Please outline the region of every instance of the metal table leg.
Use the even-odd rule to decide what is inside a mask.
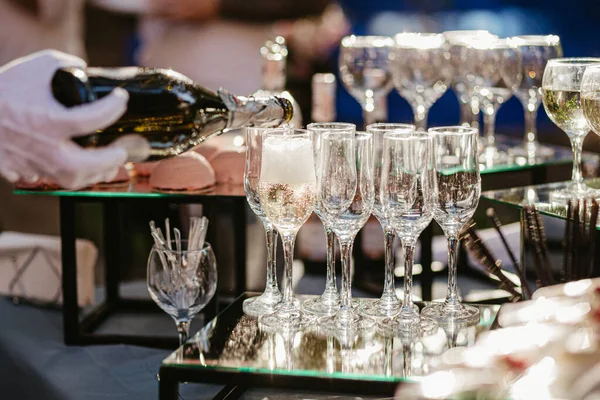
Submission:
[[[76,202],[66,197],[61,197],[60,202],[60,224],[61,238],[62,272],[63,306],[63,320],[64,340],[66,345],[76,345],[81,343],[81,336],[79,328],[79,319],[77,277],[76,250],[75,242],[76,238],[75,233],[75,210]]]

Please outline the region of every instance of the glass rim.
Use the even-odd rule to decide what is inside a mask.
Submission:
[[[600,64],[600,57],[570,57],[568,58],[556,58],[548,60],[547,65],[556,65],[561,66],[559,65],[568,66],[590,66]]]
[[[416,127],[412,124],[402,123],[389,123],[382,122],[384,123],[375,123],[367,125],[366,132],[371,133],[385,133],[389,132],[407,130],[411,130],[412,132],[416,131]]]
[[[508,38],[514,42],[516,46],[556,46],[560,45],[560,36],[553,34],[549,34],[545,35],[519,35]]]
[[[393,132],[389,132],[384,134],[382,138],[397,141],[408,141],[412,140],[427,141],[432,141],[434,136],[430,133],[419,130],[410,134],[402,135],[396,134]]]
[[[340,42],[340,46],[348,48],[353,47],[379,47],[381,48],[386,47],[390,47],[394,45],[394,39],[388,36],[368,35],[347,35],[342,38]]]
[[[273,131],[269,132],[268,131],[263,133],[264,137],[283,137],[296,139],[306,137],[310,139],[312,134],[306,129],[295,128],[289,129],[284,128],[284,129],[275,128]]]
[[[472,35],[493,35],[492,33],[487,30],[480,30],[476,29],[474,30],[452,30],[444,31],[443,30],[442,35],[447,36],[453,36],[453,37],[465,35],[467,36]]]
[[[478,136],[480,131],[476,128],[463,126],[447,126],[435,127],[429,128],[427,132],[434,136],[440,136],[461,135],[474,135]]]
[[[339,138],[342,140],[354,140],[358,141],[371,139],[374,135],[372,133],[363,131],[357,131],[352,134],[341,132],[327,132],[323,133],[322,138],[325,140],[332,140],[329,138]]]
[[[174,253],[186,253],[205,252],[209,250],[210,248],[212,251],[212,247],[208,241],[204,242],[202,247],[198,249],[188,250],[182,250],[180,251],[176,250],[176,248],[175,243],[176,243],[175,239],[171,239],[172,247],[174,248],[170,249],[166,247],[164,247],[160,250],[165,252]],[[159,250],[155,242],[152,247],[153,250]],[[180,243],[188,243],[188,239],[181,239]]]
[[[446,43],[446,40],[443,34],[439,33],[429,33],[407,32],[402,32],[395,35],[393,39],[396,49],[421,49],[425,50],[430,49],[442,49]],[[400,41],[403,38],[410,39],[405,42]]]
[[[322,131],[326,130],[328,131],[340,129],[338,130],[349,130],[356,131],[356,125],[352,123],[342,122],[314,122],[307,125],[306,130],[310,132],[311,131]],[[338,132],[341,133],[343,132]]]

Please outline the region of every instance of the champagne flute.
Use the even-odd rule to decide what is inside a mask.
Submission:
[[[383,163],[381,175],[381,199],[384,212],[390,224],[401,240],[405,259],[404,290],[404,300],[399,314],[395,318],[387,319],[386,324],[397,327],[401,330],[410,330],[416,327],[419,320],[418,308],[413,304],[412,289],[412,273],[414,258],[414,250],[418,239],[423,230],[431,223],[434,214],[435,186],[436,179],[433,162],[433,143],[431,134],[419,131],[409,135],[387,134],[383,137],[384,146]]]
[[[460,111],[460,124],[464,126],[479,127],[479,106],[476,98],[474,103],[473,98],[469,92],[469,76],[473,73],[468,68],[469,64],[465,58],[465,52],[461,49],[466,45],[465,41],[472,37],[489,36],[494,36],[485,30],[459,30],[457,31],[447,31],[443,32],[444,37],[449,45],[450,64],[452,65],[453,75],[451,85],[457,96],[459,101]]]
[[[394,85],[400,95],[406,99],[413,109],[415,126],[419,129],[426,129],[428,112],[432,105],[444,94],[451,80],[450,64],[446,58],[446,45],[444,36],[440,34],[418,33],[401,33],[395,36],[395,49],[390,55],[390,64]]]
[[[389,55],[394,43],[392,38],[380,36],[358,36],[353,35],[342,38],[339,59],[339,68],[342,81],[345,88],[361,105],[363,112],[363,122],[365,126],[375,122],[374,115],[375,105],[379,98],[385,97],[391,90],[393,85],[388,63]]]
[[[271,128],[264,128],[250,127],[246,129],[246,142],[247,146],[244,179],[244,186],[247,200],[250,207],[263,224],[265,232],[267,251],[267,260],[266,283],[265,291],[259,296],[253,297],[245,300],[243,304],[243,313],[257,317],[264,314],[269,314],[274,312],[276,307],[281,301],[282,295],[278,287],[276,272],[276,254],[278,235],[277,231],[273,225],[266,216],[260,201],[259,186],[262,163],[262,150],[263,140],[265,133],[271,131]]]
[[[216,259],[210,244],[206,243],[200,248],[188,248],[188,240],[182,240],[178,242],[173,239],[170,247],[154,245],[148,258],[147,271],[147,288],[152,298],[157,304],[162,309],[172,317],[176,323],[179,336],[179,345],[181,346],[187,341],[191,321],[208,303],[214,295],[217,285],[217,276]]]
[[[351,264],[353,243],[357,233],[364,226],[371,214],[374,200],[372,149],[372,134],[358,132],[351,137],[347,134],[331,133],[322,134],[317,196],[322,207],[321,211],[327,222],[337,236],[340,245],[342,262],[342,286],[340,307],[336,315],[321,318],[319,322],[320,328],[328,334],[366,329],[374,326],[374,320],[362,316],[357,313],[352,301],[351,286]]]
[[[384,235],[385,261],[385,276],[383,292],[381,298],[376,301],[370,302],[364,302],[361,309],[361,314],[371,317],[388,317],[397,314],[400,310],[401,303],[396,294],[394,276],[394,261],[393,246],[396,235],[383,209],[381,194],[382,171],[384,150],[384,136],[389,134],[410,135],[414,133],[415,129],[414,125],[391,123],[378,123],[367,126],[367,132],[373,134],[373,152],[374,174],[373,178],[375,195],[373,209],[373,213],[378,220],[383,230]]]
[[[562,57],[563,53],[559,37],[555,35],[530,35],[528,36],[517,36],[510,39],[513,45],[515,45],[521,54],[522,62],[522,80],[515,95],[521,102],[525,111],[525,135],[524,142],[520,145],[511,149],[511,154],[524,157],[535,162],[536,157],[550,157],[555,153],[552,148],[541,145],[537,139],[537,129],[536,122],[539,106],[542,100],[542,78],[548,60]]]
[[[434,218],[441,227],[447,239],[448,247],[448,271],[449,275],[447,296],[444,303],[435,303],[428,306],[422,311],[422,316],[435,320],[441,325],[453,323],[476,324],[479,320],[479,310],[474,307],[460,303],[457,286],[457,254],[460,231],[473,215],[477,207],[481,191],[481,181],[477,156],[478,129],[463,127],[440,127],[428,130],[433,136],[434,158],[437,192],[435,198]]]
[[[544,73],[542,83],[543,102],[546,112],[552,121],[567,134],[570,140],[573,152],[573,163],[572,180],[567,188],[552,193],[550,197],[553,202],[564,203],[573,198],[594,197],[598,196],[600,192],[590,188],[584,184],[581,170],[583,141],[591,129],[584,115],[580,101],[583,75],[588,67],[600,64],[600,58],[565,58],[551,60],[547,63]]]
[[[259,181],[259,193],[260,201],[266,216],[274,225],[282,238],[285,262],[283,299],[274,313],[260,316],[259,323],[267,329],[285,329],[290,331],[301,329],[311,322],[311,318],[300,309],[293,299],[292,274],[294,246],[297,232],[306,221],[314,210],[316,183],[313,148],[311,136],[307,131],[295,130],[289,127],[283,127],[266,132],[263,137],[261,171]]]
[[[493,77],[489,82],[490,86],[485,87],[479,92],[481,109],[483,114],[485,128],[484,143],[480,161],[489,165],[495,162],[501,162],[506,160],[506,154],[500,151],[496,145],[495,136],[495,124],[497,112],[501,105],[510,99],[520,85],[522,78],[522,70],[520,53],[514,45],[507,39],[495,39],[490,42],[488,51],[490,55],[496,62],[491,65],[495,65]]]
[[[317,298],[306,300],[302,305],[303,310],[309,313],[319,315],[331,315],[336,313],[339,308],[340,303],[339,296],[337,289],[335,273],[335,234],[324,216],[322,203],[317,199],[315,206],[315,212],[322,222],[326,233],[326,282],[325,289],[322,295]],[[320,163],[321,141],[322,135],[329,133],[346,134],[353,138],[356,129],[354,124],[346,123],[311,123],[306,127],[312,136],[313,146],[315,153],[315,169],[318,175],[320,170],[319,161]]]

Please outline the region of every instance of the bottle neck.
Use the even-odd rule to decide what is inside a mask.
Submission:
[[[219,90],[219,95],[229,112],[229,117],[225,131],[239,128],[245,126],[252,126],[275,127],[290,121],[293,115],[293,107],[291,102],[284,98],[273,96],[260,95],[260,94],[248,97],[239,96],[235,96],[224,90]]]

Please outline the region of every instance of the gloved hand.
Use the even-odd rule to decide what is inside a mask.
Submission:
[[[127,153],[122,148],[112,147],[97,149],[84,149],[72,142],[71,137],[88,134],[108,126],[115,122],[127,109],[128,93],[122,89],[117,89],[102,99],[76,107],[67,108],[55,100],[51,91],[51,81],[56,70],[65,67],[85,67],[86,63],[79,58],[53,50],[46,50],[18,59],[0,68],[0,174],[12,182],[21,178],[32,182],[43,176],[48,177],[64,188],[79,188],[101,181],[107,181],[113,179],[121,165],[126,161]]]

